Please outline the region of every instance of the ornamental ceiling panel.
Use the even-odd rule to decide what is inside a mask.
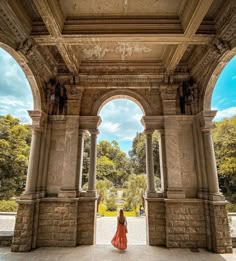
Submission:
[[[136,15],[134,16],[161,15],[165,16],[168,15],[178,15],[182,10],[186,2],[186,0],[132,0],[71,0],[59,0],[60,4],[65,16],[129,16]]]
[[[166,46],[153,43],[143,43],[127,42],[129,41],[123,42],[115,42],[111,43],[107,42],[101,42],[94,40],[84,45],[77,45],[72,46],[73,50],[73,53],[78,54],[81,60],[89,60],[93,61],[93,60],[116,61],[137,61],[141,60],[145,61],[150,60],[161,60],[166,47]]]

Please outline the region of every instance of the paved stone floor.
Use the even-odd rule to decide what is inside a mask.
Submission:
[[[14,230],[15,222],[15,215],[0,215],[0,231],[12,231]]]
[[[97,245],[93,246],[81,246],[74,248],[59,248],[51,247],[47,248],[43,247],[27,253],[12,253],[8,247],[0,248],[0,260],[3,261],[73,261],[236,261],[236,252],[233,254],[226,254],[220,255],[211,253],[203,249],[200,249],[199,252],[192,252],[188,249],[169,249],[157,247],[145,246],[128,246],[128,249],[125,251],[119,251],[115,249],[109,245]]]
[[[127,218],[128,228],[128,232],[127,237],[129,246],[130,245],[146,245],[146,226],[145,217],[129,217]],[[98,244],[110,244],[111,240],[114,235],[116,230],[117,224],[116,225],[117,219],[114,217],[98,217],[97,220],[96,242]]]
[[[113,248],[110,243],[111,239],[115,232],[116,228],[116,218],[97,218],[97,245],[91,246],[81,246],[73,248],[57,248],[53,247],[37,249],[28,253],[12,253],[9,247],[0,247],[0,261],[55,261],[74,261],[72,260],[81,261],[127,261],[196,261],[236,261],[236,249],[234,249],[234,254],[229,254],[219,255],[211,253],[203,249],[199,249],[199,252],[193,252],[189,249],[171,249],[147,246],[146,244],[145,221],[145,217],[139,218],[127,218],[128,224],[128,247],[126,251],[119,251]],[[0,231],[11,231],[14,227],[14,216],[0,216]],[[236,219],[233,217],[233,223],[235,223]]]

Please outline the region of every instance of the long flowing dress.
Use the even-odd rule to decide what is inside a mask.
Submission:
[[[118,225],[117,230],[111,242],[114,247],[120,250],[125,250],[127,247],[126,227],[126,220],[120,221],[118,217]]]

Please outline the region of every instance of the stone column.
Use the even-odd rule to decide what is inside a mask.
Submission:
[[[90,165],[88,181],[88,193],[89,193],[94,196],[95,193],[96,195],[96,166],[97,150],[96,146],[97,142],[97,134],[100,132],[96,129],[92,130],[89,130],[89,131],[91,135],[91,141],[90,158]]]
[[[165,142],[165,133],[163,129],[158,131],[159,135],[159,154],[160,164],[161,182],[161,188],[163,192],[163,196],[166,197],[167,189],[167,174],[166,159]]]
[[[38,173],[40,155],[41,139],[41,133],[43,128],[44,122],[44,113],[41,111],[28,111],[29,114],[32,119],[32,135],[30,151],[28,168],[27,175],[26,187],[24,192],[21,197],[21,199],[31,199],[35,197],[36,188],[38,176],[41,173]]]
[[[82,178],[83,164],[83,160],[84,144],[84,135],[85,131],[80,129],[79,131],[78,140],[78,155],[77,172],[77,178],[78,190],[81,191],[82,191]]]
[[[30,151],[29,162],[27,176],[26,186],[24,194],[31,194],[35,193],[36,184],[37,180],[37,176],[39,159],[40,149],[41,134],[41,130],[42,129],[33,127],[32,131],[32,135]]]
[[[154,173],[153,156],[152,138],[152,135],[153,131],[145,131],[146,137],[146,164],[147,182],[147,195],[149,196],[154,193],[155,193],[154,178]]]
[[[219,188],[218,177],[217,173],[215,157],[214,148],[211,131],[211,129],[202,129],[203,137],[204,148],[205,154],[206,168],[208,184],[209,192],[209,199],[216,200],[223,200],[224,198],[222,194],[220,193]]]
[[[61,190],[59,194],[59,197],[76,197],[77,193],[77,187],[76,180],[78,155],[78,142],[79,120],[79,116],[66,116],[66,123],[65,144],[65,151],[64,162],[63,173]]]
[[[207,179],[209,195],[209,199],[212,200],[221,201],[219,200],[224,200],[224,196],[220,193],[219,188],[218,177],[217,173],[215,155],[214,151],[214,147],[212,137],[212,131],[213,125],[212,120],[215,116],[216,115],[216,111],[204,111],[200,113],[199,113],[198,117],[200,120],[201,129],[202,135],[203,146],[203,150],[205,162],[205,170]]]

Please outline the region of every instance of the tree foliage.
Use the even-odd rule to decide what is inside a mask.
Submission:
[[[131,158],[132,163],[133,171],[136,174],[141,174],[146,173],[146,155],[145,146],[146,148],[145,141],[145,134],[143,133],[137,133],[135,138],[134,138],[131,151],[129,151],[129,154]],[[154,175],[158,177],[160,177],[160,172],[159,151],[159,136],[157,132],[154,132],[152,136],[153,145],[153,149],[154,169]]]
[[[224,119],[223,121],[215,123],[215,127],[213,133],[213,137],[214,141],[215,151],[217,166],[221,189],[229,195],[235,193],[236,193],[236,117],[229,119]]]
[[[21,194],[24,189],[27,171],[29,151],[30,145],[30,130],[29,126],[21,125],[18,119],[15,118],[10,115],[0,116],[0,199],[8,199],[13,196]]]
[[[124,188],[126,188],[125,197],[126,197],[127,207],[135,210],[137,215],[139,214],[139,207],[144,204],[143,196],[146,190],[147,186],[146,175],[137,175],[133,174],[129,176],[128,181],[124,184]]]
[[[118,187],[122,187],[123,183],[126,181],[128,176],[131,172],[131,166],[130,161],[126,154],[120,148],[116,141],[108,142],[110,141],[102,140],[97,145],[97,179],[100,180],[107,179],[113,182],[114,185]],[[90,137],[87,135],[85,138],[84,152],[83,171],[84,175],[83,176],[83,183],[87,182],[87,178],[89,170],[90,150]]]

